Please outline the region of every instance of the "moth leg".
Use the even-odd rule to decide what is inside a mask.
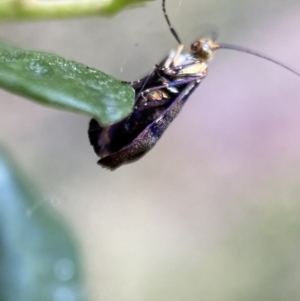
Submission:
[[[200,82],[205,76],[205,74],[201,76],[199,75],[198,74],[193,76],[193,74],[189,75],[183,76],[182,77],[176,80],[172,80],[168,81],[168,80],[162,77],[163,83],[161,86],[152,87],[145,90],[140,94],[144,96],[153,91],[154,91],[162,89],[166,89],[176,87],[178,87],[182,85],[188,84],[192,82]]]
[[[169,88],[176,87],[183,85],[188,84],[192,82],[200,82],[203,77],[196,76],[192,77],[194,76],[190,76],[188,77],[184,77],[178,80],[170,81],[168,85]]]
[[[136,103],[141,95],[142,95],[143,99],[144,97],[143,95],[144,89],[151,78],[153,76],[156,74],[156,71],[158,67],[157,64],[152,71],[152,72],[141,80],[141,83],[138,88],[133,86],[133,87],[136,91],[136,93],[139,88],[139,92],[136,95],[135,101]]]
[[[166,89],[183,85],[200,80],[204,77],[196,76],[189,76],[178,79],[180,80],[168,81],[165,78],[162,85],[149,88],[145,90],[139,94],[143,97],[146,97],[147,95],[148,94],[154,91],[157,91],[162,89]]]
[[[183,64],[176,66],[173,67],[172,70],[177,71],[179,71],[185,68],[190,67],[194,65],[196,65],[194,64],[198,62],[196,61],[193,61],[189,62],[185,64]]]
[[[174,58],[172,64],[174,65],[172,66],[177,66],[178,64],[177,65],[178,58],[182,52],[184,47],[184,46],[183,44],[179,44],[177,48],[177,50]]]
[[[166,91],[162,90],[154,90],[145,95],[143,95],[143,100],[145,101],[141,101],[139,104],[139,106],[150,107],[157,107],[163,105],[169,101],[170,100],[170,96]]]
[[[146,106],[152,107],[159,106],[167,102],[169,97],[167,93],[162,90],[166,88],[170,85],[169,84],[168,82],[164,82],[162,85],[149,88],[139,93],[136,100],[136,103],[135,107],[138,108]]]
[[[194,76],[187,76],[187,75],[177,80],[171,81],[167,81],[165,78],[161,77],[163,81],[162,85],[149,88],[140,93],[140,96],[144,99],[136,106],[138,107],[143,106],[154,107],[162,105],[169,101],[169,95],[163,90],[167,89],[172,93],[177,93],[177,91],[176,87],[194,82],[200,82],[203,77],[198,75]]]
[[[123,84],[130,85],[133,89],[137,90],[137,89],[141,88],[144,82],[145,78],[142,78],[142,79],[134,81],[129,82],[125,81],[122,81]]]
[[[169,82],[165,81],[162,85],[149,88],[141,92],[141,94],[145,95],[146,94],[147,94],[152,91],[163,89],[169,87]]]
[[[184,45],[183,44],[179,44],[176,51],[171,51],[169,55],[166,59],[162,66],[158,66],[162,71],[172,69],[172,66],[177,66],[178,64],[177,65],[178,58],[182,52]]]
[[[136,90],[141,89],[141,90],[144,88],[141,88],[147,84],[147,83],[155,73],[157,66],[155,66],[153,71],[149,74],[138,80],[132,81],[131,82],[125,81],[120,81],[124,84],[130,85],[130,86]]]

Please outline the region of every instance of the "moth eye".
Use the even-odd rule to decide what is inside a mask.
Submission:
[[[191,46],[191,51],[193,54],[197,54],[201,48],[201,44],[200,41],[196,41],[192,43]]]

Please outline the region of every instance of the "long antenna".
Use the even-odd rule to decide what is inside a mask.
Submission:
[[[280,66],[293,73],[300,77],[300,73],[299,73],[291,68],[280,62],[256,51],[251,50],[243,47],[238,46],[225,43],[218,43],[216,48],[223,49],[235,50],[236,51],[245,53],[268,60],[269,61]]]
[[[177,33],[171,24],[171,23],[167,14],[165,4],[165,0],[162,0],[162,9],[166,20],[170,30],[172,34],[178,43],[178,44],[182,44],[182,43]]]

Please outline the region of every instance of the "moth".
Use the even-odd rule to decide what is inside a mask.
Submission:
[[[211,39],[201,39],[193,41],[189,51],[184,51],[184,46],[175,30],[170,23],[165,6],[165,0],[162,0],[162,10],[170,31],[178,43],[177,49],[171,51],[167,57],[155,66],[154,70],[145,77],[135,82],[129,83],[135,91],[136,98],[134,108],[131,114],[120,122],[107,127],[102,127],[94,118],[90,122],[88,132],[90,142],[99,158],[98,164],[109,169],[113,170],[126,163],[130,163],[140,158],[153,148],[156,143],[170,124],[179,113],[185,103],[193,92],[207,76],[208,61],[212,59],[214,52],[219,49],[229,49],[247,53],[257,56],[270,61],[300,76],[297,72],[277,61],[257,52],[237,46],[223,43],[216,43]]]

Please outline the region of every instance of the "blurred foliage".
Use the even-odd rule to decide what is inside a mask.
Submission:
[[[74,0],[46,1],[24,0],[6,0],[4,1],[0,1],[0,20],[31,19],[60,18],[75,17],[93,15],[105,15],[115,13],[127,6],[141,3],[152,0],[116,0],[112,1],[102,0],[90,0],[80,1]]]
[[[76,300],[81,301],[86,300],[82,283],[80,267],[78,260],[77,247],[69,230],[57,215],[44,205],[46,200],[32,191],[32,186],[19,172],[1,148],[0,151],[0,268],[0,301],[65,301]]]

